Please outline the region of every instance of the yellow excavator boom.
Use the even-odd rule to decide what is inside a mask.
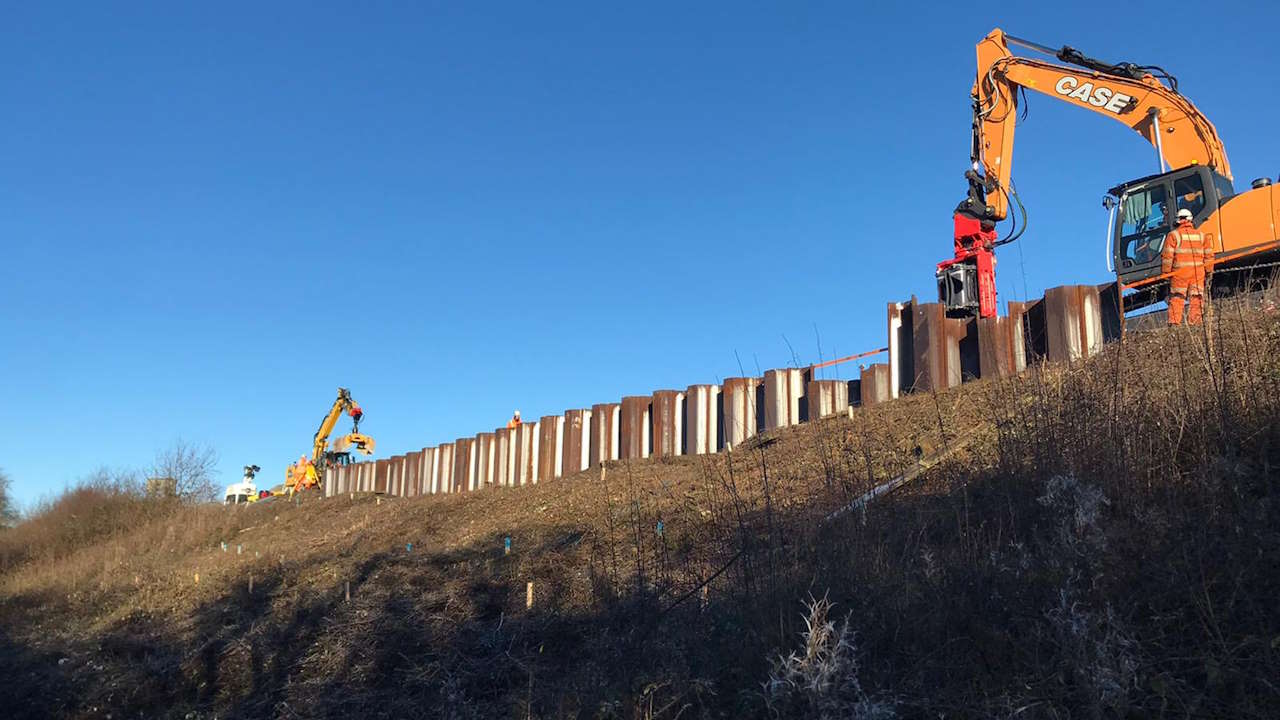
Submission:
[[[334,455],[347,453],[351,448],[364,455],[372,455],[376,444],[372,437],[359,433],[359,425],[363,412],[347,388],[338,388],[338,395],[313,437],[313,446],[309,461],[294,463],[287,468],[285,486],[289,492],[318,485],[319,477]],[[352,416],[354,423],[353,432],[335,439],[331,449],[330,436],[344,412]]]

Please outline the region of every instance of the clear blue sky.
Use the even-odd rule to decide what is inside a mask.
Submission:
[[[929,9],[901,3],[580,3],[404,3],[8,4],[0,37],[0,240],[4,248],[0,373],[4,383],[0,462],[25,504],[100,466],[139,467],[176,438],[213,445],[221,455],[221,482],[233,482],[242,464],[258,463],[272,482],[303,451],[339,385],[353,389],[383,456],[493,430],[517,407],[528,417],[739,374],[789,363],[825,357],[878,347],[884,343],[886,301],[933,296],[933,264],[950,253],[951,211],[964,192],[975,43],[994,26],[1050,45],[1071,44],[1096,57],[1164,65],[1217,125],[1231,156],[1238,186],[1278,173],[1275,3],[1079,3],[1050,10],[950,3]],[[1018,137],[1015,177],[1032,218],[1021,248],[1005,247],[999,270],[1001,300],[1039,295],[1046,286],[1105,280],[1103,190],[1157,168],[1153,150],[1118,124],[1035,95]]]

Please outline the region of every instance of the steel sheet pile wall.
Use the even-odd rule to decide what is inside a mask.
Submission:
[[[515,463],[515,456],[514,449],[516,442],[516,431],[511,428],[497,428],[494,433],[494,485],[498,487],[510,487],[513,483]]]
[[[590,428],[591,410],[583,409],[567,410],[563,418],[564,425],[563,430],[564,439],[563,444],[563,460],[562,473],[567,476],[587,469],[590,465],[590,449],[591,445]]]
[[[422,480],[422,495],[431,495],[431,493],[438,492],[435,488],[435,454],[439,451],[432,447],[422,448],[422,459],[419,461],[422,466],[421,474]]]
[[[684,392],[673,390],[660,390],[653,394],[650,407],[652,431],[652,455],[657,458],[684,455],[685,439],[684,418],[685,396]]]
[[[913,316],[914,378],[902,388],[915,392],[924,392],[947,389],[961,384],[963,377],[961,370],[959,340],[954,324],[964,322],[947,318],[943,306],[937,303],[920,304],[913,302]]]
[[[1010,301],[1008,305],[1010,318],[1016,317],[1021,319],[1023,343],[1023,354],[1028,364],[1045,359],[1047,351],[1046,338],[1046,327],[1045,305],[1043,300],[1034,300],[1027,302]]]
[[[860,390],[859,397],[861,406],[871,406],[890,401],[892,397],[890,365],[886,364],[872,364],[861,371],[859,383]]]
[[[386,488],[385,493],[392,495],[397,495],[401,494],[401,471],[403,467],[405,456],[393,456],[388,459]]]
[[[417,473],[418,469],[418,463],[420,452],[411,452],[405,453],[405,459],[402,471],[403,482],[400,495],[406,497],[413,497],[419,494],[419,490]]]
[[[359,480],[361,469],[366,463],[362,462],[360,463],[353,463],[342,468],[339,473],[338,489],[336,495],[350,494],[360,492]]]
[[[860,406],[861,390],[861,379],[853,379],[846,382],[847,390],[847,398],[850,407],[856,407]]]
[[[1006,377],[1022,372],[1026,367],[1025,344],[1023,334],[1022,313],[1012,316],[980,319],[977,321],[980,359],[980,376],[985,378],[996,377]]]
[[[722,387],[723,413],[725,429],[725,446],[731,448],[756,435],[759,426],[760,398],[762,387],[759,379],[748,377],[725,378]]]
[[[454,441],[453,446],[453,469],[451,479],[451,492],[465,492],[472,489],[470,485],[474,474],[473,440],[469,438],[461,438]]]
[[[815,420],[836,415],[844,414],[849,406],[848,393],[848,383],[840,380],[815,380],[808,383],[806,394],[808,406],[808,420]]]
[[[564,418],[560,415],[542,417],[539,422],[539,445],[540,449],[537,476],[538,482],[544,482],[561,476],[563,464]]]
[[[493,479],[494,473],[494,461],[493,452],[495,437],[494,433],[480,433],[474,439],[474,451],[476,455],[476,479],[475,484],[477,488],[483,488],[494,485]]]
[[[1050,362],[1061,363],[1070,363],[1095,354],[1101,350],[1102,340],[1102,323],[1100,298],[1097,287],[1087,286],[1062,286],[1047,289],[1044,298],[1046,318],[1047,357]]]
[[[691,454],[709,454],[717,452],[723,447],[723,419],[719,385],[690,385],[685,392],[686,416],[685,424],[686,442],[686,453]]]
[[[539,456],[539,431],[538,422],[522,424],[516,428],[515,467],[513,476],[513,485],[520,486],[535,483],[537,479]]]
[[[437,449],[434,476],[433,493],[445,493],[452,492],[452,481],[454,466],[454,446],[450,444],[441,444]]]
[[[1094,288],[1098,294],[1099,303],[1098,310],[1100,317],[1099,323],[1102,330],[1102,343],[1108,343],[1115,342],[1121,339],[1124,331],[1124,319],[1121,311],[1122,305],[1122,291],[1120,283],[1112,281],[1098,286]]]
[[[803,414],[808,412],[804,400],[804,372],[799,369],[774,369],[764,372],[764,431],[800,424],[803,419]]]
[[[792,368],[777,370],[764,370],[764,430],[782,429],[803,423],[809,414],[809,407],[805,400],[804,391],[805,375],[804,370]]]
[[[589,453],[591,468],[606,462],[620,459],[620,423],[621,405],[617,403],[593,404],[590,417],[591,441]]]
[[[431,447],[422,449],[418,459],[419,494],[426,495],[434,492],[432,487],[436,448]]]
[[[330,492],[330,496],[339,496],[347,494],[355,491],[351,488],[350,478],[358,466],[355,463],[342,466],[338,466],[335,470],[335,481],[332,489],[326,488],[326,492]]]
[[[888,388],[870,387],[872,396],[866,404],[872,404],[899,397],[902,392],[909,390],[915,379],[914,354],[911,350],[913,343],[913,310],[916,300],[914,295],[910,301],[888,304]],[[887,396],[882,397],[882,390],[887,390]]]
[[[650,456],[650,414],[651,398],[647,396],[631,396],[622,398],[620,418],[621,459],[642,459]]]
[[[912,300],[887,304],[888,362],[863,367],[857,380],[813,380],[811,369],[772,369],[760,377],[725,378],[722,385],[689,385],[686,390],[664,390],[544,417],[536,421],[388,458],[328,467],[322,477],[324,496],[372,492],[406,497],[531,484],[578,473],[610,461],[711,453],[738,445],[759,433],[844,413],[852,406],[874,406],[906,393],[949,389],[973,378],[995,378],[1015,375],[1035,361],[1071,363],[1099,352],[1103,344],[1119,338],[1122,331],[1118,285],[1065,286],[1048,289],[1043,299],[1008,303],[1008,316],[986,319],[950,319],[941,305]]]

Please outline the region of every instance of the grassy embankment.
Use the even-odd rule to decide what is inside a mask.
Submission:
[[[1208,327],[1142,332],[1073,367],[1037,368],[1009,381],[977,383],[763,436],[725,455],[627,463],[532,487],[412,500],[332,499],[231,508],[152,504],[108,487],[81,488],[0,537],[0,682],[15,716],[120,717],[832,717],[1280,717],[1280,488],[1280,317],[1223,304]],[[830,516],[875,485],[918,467],[921,458],[930,466],[919,478],[861,510]]]

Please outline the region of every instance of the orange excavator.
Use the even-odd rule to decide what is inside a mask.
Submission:
[[[1215,295],[1228,294],[1267,279],[1280,258],[1277,226],[1280,222],[1280,196],[1269,178],[1254,179],[1249,190],[1236,193],[1224,145],[1210,120],[1179,91],[1176,78],[1159,67],[1129,63],[1114,64],[1090,58],[1070,47],[1055,49],[1008,35],[997,28],[977,44],[977,74],[971,95],[973,110],[971,168],[965,173],[969,192],[954,212],[954,257],[937,265],[939,298],[951,316],[996,316],[995,248],[1017,239],[1025,231],[1027,217],[1012,180],[1013,144],[1019,110],[1028,89],[1113,119],[1130,127],[1155,148],[1161,172],[1118,184],[1107,191],[1102,204],[1110,211],[1107,239],[1107,260],[1123,291],[1125,312],[1166,299],[1169,276],[1161,274],[1161,252],[1165,236],[1174,226],[1178,210],[1187,209],[1217,255],[1211,270]],[[1011,45],[1054,57],[1059,63],[1013,55]],[[995,228],[1006,219],[1011,221],[1003,238]],[[1010,220],[1011,206],[1019,212]]]

